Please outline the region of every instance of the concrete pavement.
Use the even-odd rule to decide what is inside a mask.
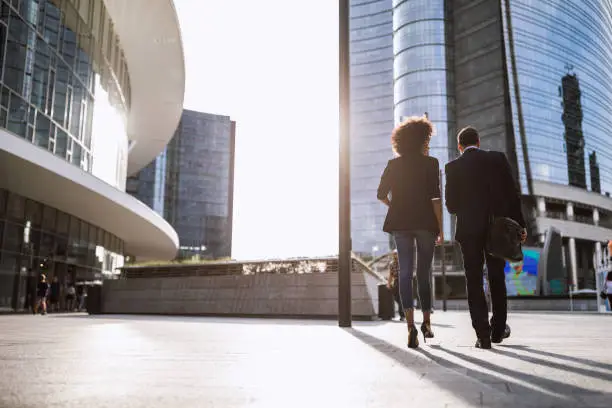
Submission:
[[[351,329],[340,329],[333,321],[314,321],[145,316],[27,315],[0,316],[0,407],[182,407],[423,407],[609,407],[612,402],[611,316],[580,314],[511,314],[513,337],[492,351],[476,350],[467,312],[437,312],[433,315],[436,338],[414,352],[405,347],[405,326],[397,322],[359,322]]]

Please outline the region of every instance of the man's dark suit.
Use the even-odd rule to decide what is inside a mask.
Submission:
[[[462,156],[446,165],[446,203],[449,213],[457,215],[456,239],[461,246],[466,274],[469,307],[473,326],[479,338],[487,338],[492,335],[501,335],[506,327],[507,311],[506,291],[504,269],[505,261],[487,254],[485,250],[487,231],[491,215],[512,218],[525,228],[525,223],[521,209],[520,192],[513,176],[510,165],[505,155],[499,152],[489,152],[474,148],[466,149]],[[489,324],[488,311],[483,286],[483,266],[486,258],[493,313],[492,328]]]

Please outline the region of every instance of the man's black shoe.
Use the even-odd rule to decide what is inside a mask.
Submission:
[[[476,348],[485,349],[490,349],[492,348],[491,341],[490,339],[486,338],[478,338],[475,345]]]
[[[506,325],[504,331],[501,335],[497,334],[492,334],[491,339],[492,342],[497,344],[502,342],[503,340],[504,339],[509,338],[511,334],[511,330],[509,325]]]

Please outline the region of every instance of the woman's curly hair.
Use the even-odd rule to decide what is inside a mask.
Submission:
[[[423,116],[413,116],[406,119],[393,130],[391,138],[392,149],[400,156],[412,153],[416,153],[427,154],[429,147],[429,143],[434,130],[433,125],[427,117]]]

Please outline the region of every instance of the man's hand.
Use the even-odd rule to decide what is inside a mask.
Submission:
[[[521,233],[521,243],[524,244],[526,242],[527,238],[527,233],[526,229],[523,229]]]
[[[436,241],[436,245],[441,245],[445,242],[444,235],[443,233],[440,233],[437,238]]]

